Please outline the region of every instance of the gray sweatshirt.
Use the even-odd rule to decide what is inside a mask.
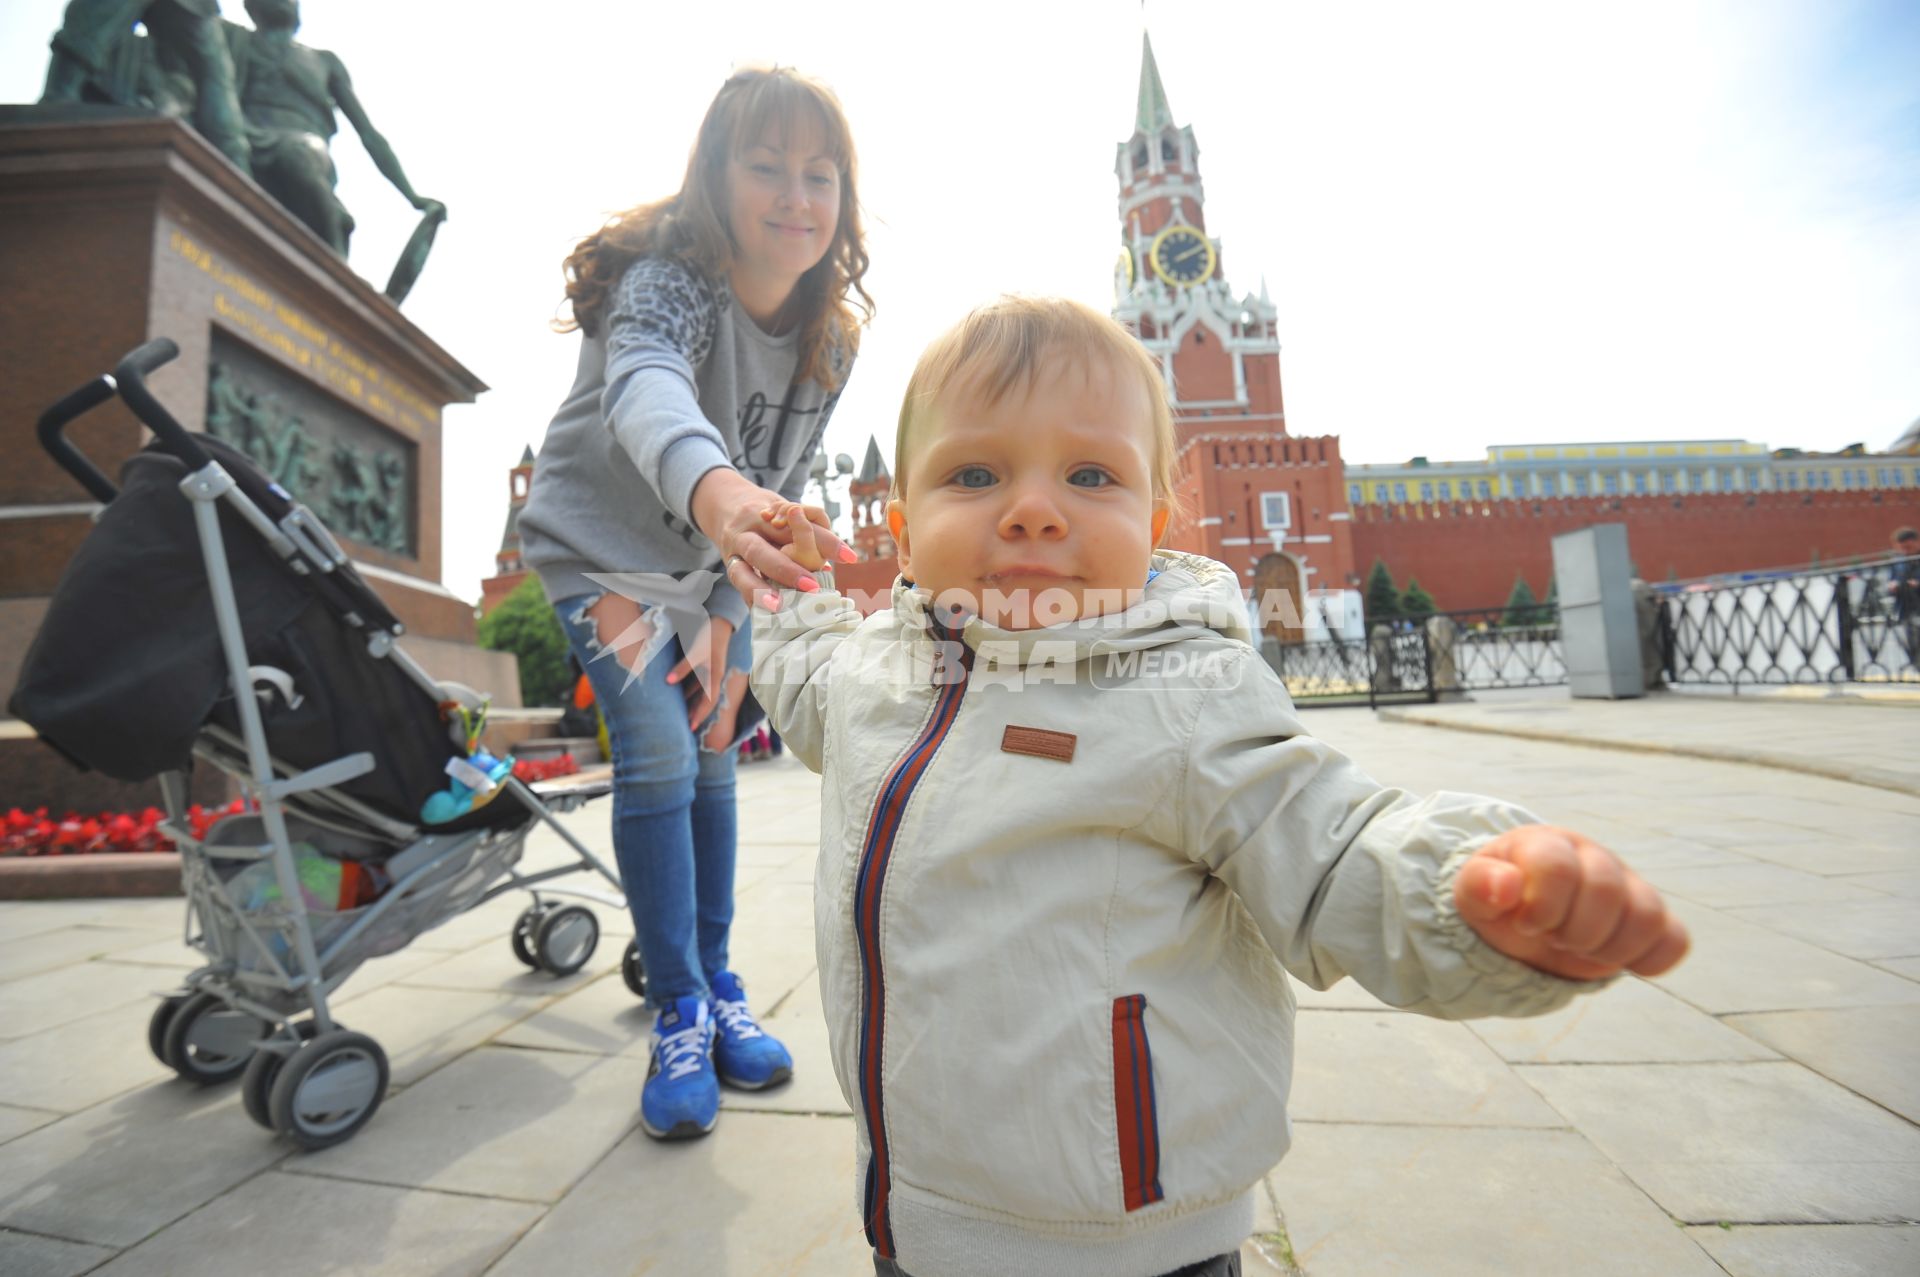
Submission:
[[[827,392],[810,379],[793,383],[799,353],[796,333],[770,337],[736,304],[727,286],[669,258],[642,258],[627,269],[610,297],[600,337],[583,334],[576,381],[549,425],[519,525],[524,562],[538,574],[550,601],[602,591],[587,572],[656,572],[679,576],[696,569],[721,571],[719,551],[690,521],[690,497],[698,481],[714,468],[729,467],[788,498],[798,500],[839,391]],[[722,576],[708,597],[707,610],[739,627],[746,618],[746,605]]]

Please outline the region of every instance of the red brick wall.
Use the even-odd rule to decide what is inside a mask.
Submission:
[[[1902,525],[1920,526],[1920,490],[1904,489],[1871,493],[1776,493],[1574,498],[1392,507],[1356,506],[1351,524],[1353,560],[1363,579],[1376,559],[1384,561],[1401,589],[1414,577],[1444,610],[1504,604],[1520,574],[1537,594],[1545,593],[1551,574],[1551,537],[1599,523],[1626,523],[1630,557],[1643,577],[1654,582],[1734,571],[1823,563],[1890,552],[1890,532]]]

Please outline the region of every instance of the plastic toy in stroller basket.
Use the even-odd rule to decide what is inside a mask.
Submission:
[[[477,745],[487,700],[468,687],[435,681],[395,643],[403,627],[355,570],[321,522],[231,446],[183,429],[146,388],[144,378],[179,353],[165,338],[148,343],[42,415],[40,442],[105,508],[68,566],[26,659],[9,708],[69,759],[123,781],[159,778],[187,899],[187,941],[208,958],[152,1015],[148,1045],[178,1075],[204,1085],[240,1077],[246,1113],[307,1149],[346,1140],[373,1116],[388,1089],[388,1062],[378,1042],[337,1022],[328,999],[366,959],[400,949],[422,932],[512,889],[534,893],[510,936],[514,954],[531,968],[565,976],[587,963],[600,937],[595,912],[567,897],[623,908],[618,875],[553,817],[607,791],[607,784],[530,787]],[[118,488],[63,436],[67,423],[119,395],[156,438],[125,464]],[[237,780],[252,809],[220,820],[196,838],[186,814],[186,770],[195,759]],[[517,868],[534,825],[550,827],[578,859],[532,873]],[[543,885],[584,869],[600,874],[615,894]],[[644,995],[644,972],[631,942],[621,967],[629,988]]]

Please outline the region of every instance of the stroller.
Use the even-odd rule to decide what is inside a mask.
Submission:
[[[180,849],[189,943],[208,958],[151,1016],[148,1045],[178,1075],[203,1085],[240,1077],[245,1111],[258,1123],[311,1150],[351,1138],[376,1112],[388,1088],[389,1064],[379,1043],[336,1022],[328,998],[362,963],[507,890],[532,891],[510,937],[514,955],[531,968],[566,976],[589,960],[600,934],[593,910],[548,897],[577,897],[624,909],[618,876],[554,818],[611,786],[526,786],[504,765],[476,769],[468,725],[487,702],[469,687],[436,681],[395,644],[403,627],[360,576],[320,521],[231,446],[182,428],[144,385],[144,377],[179,354],[173,341],[155,339],[47,411],[38,423],[41,443],[105,508],[64,574],[8,707],[73,762],[125,781],[160,778],[168,834]],[[69,422],[118,394],[156,438],[124,465],[118,490],[62,433]],[[223,817],[196,836],[187,811],[186,769],[196,758],[237,779],[252,809]],[[524,875],[516,867],[534,824],[545,823],[577,854],[578,861]],[[451,790],[472,805],[451,820],[422,827],[422,801]],[[617,894],[536,887],[580,869],[599,873]],[[632,942],[621,965],[628,988],[644,997],[645,975]]]

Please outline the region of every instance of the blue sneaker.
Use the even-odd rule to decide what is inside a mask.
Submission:
[[[695,1138],[711,1131],[717,1119],[719,1096],[712,1055],[714,1024],[704,999],[690,995],[674,1000],[659,1011],[653,1034],[651,1064],[641,1097],[641,1124],[648,1135],[663,1140]]]
[[[720,1080],[733,1087],[750,1090],[766,1088],[788,1080],[792,1074],[792,1057],[784,1045],[763,1030],[754,1019],[738,977],[730,972],[721,972],[711,983],[716,1030],[714,1060]]]

